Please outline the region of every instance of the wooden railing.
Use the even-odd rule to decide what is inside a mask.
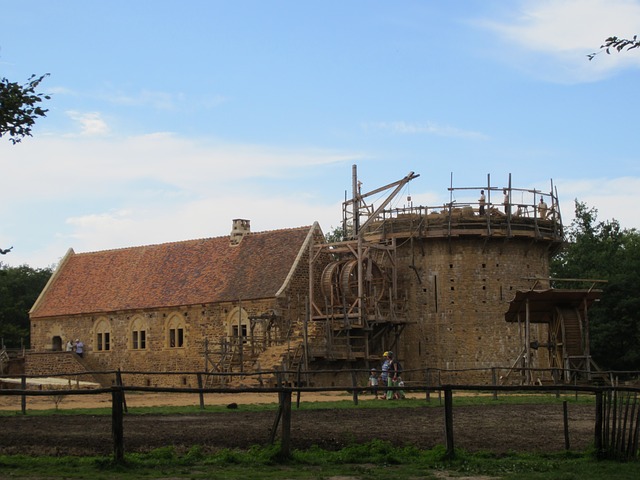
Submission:
[[[86,388],[79,382],[72,383],[69,377],[68,386],[52,390],[31,389],[27,387],[29,378],[22,376],[20,386],[15,389],[0,389],[0,396],[20,396],[22,413],[27,414],[27,401],[29,397],[58,395],[63,396],[111,394],[113,455],[116,461],[124,461],[124,438],[123,419],[127,412],[126,393],[131,392],[158,393],[182,393],[199,395],[201,409],[205,408],[204,394],[272,393],[278,395],[278,408],[270,438],[273,444],[280,424],[280,447],[282,456],[291,455],[291,415],[293,394],[297,396],[296,405],[300,405],[301,394],[308,392],[351,392],[354,404],[358,405],[360,395],[373,393],[373,387],[364,387],[358,379],[369,372],[361,370],[351,370],[351,382],[342,385],[313,387],[290,381],[294,376],[346,372],[329,370],[304,372],[299,369],[295,371],[258,372],[245,375],[275,375],[277,379],[275,386],[267,387],[226,387],[206,388],[204,378],[212,374],[204,372],[98,372],[102,375],[114,375],[114,385],[110,388]],[[425,400],[429,402],[433,393],[437,393],[440,399],[444,398],[444,425],[447,456],[455,457],[454,417],[453,392],[485,392],[497,399],[499,394],[548,393],[572,392],[595,396],[594,444],[597,457],[619,460],[637,459],[640,433],[640,405],[638,401],[639,386],[545,385],[487,385],[437,385],[419,381],[411,381],[401,386],[383,387],[392,392],[399,391],[425,393]],[[141,374],[196,375],[198,379],[198,388],[151,387],[126,385],[122,382],[123,375],[137,375]],[[569,450],[567,408],[564,402],[565,446]],[[81,371],[77,376],[87,374]]]

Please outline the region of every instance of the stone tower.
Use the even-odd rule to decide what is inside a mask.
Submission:
[[[453,371],[446,375],[457,377],[439,381],[478,380],[473,369],[483,369],[482,378],[487,379],[487,368],[510,366],[520,353],[521,343],[519,325],[505,322],[505,314],[517,290],[529,290],[536,284],[548,288],[550,255],[562,244],[562,227],[556,195],[546,194],[552,206],[542,211],[539,206],[540,192],[535,190],[518,190],[518,198],[528,198],[521,204],[511,205],[509,201],[515,189],[493,188],[489,185],[484,191],[504,192],[500,206],[489,204],[482,215],[478,205],[452,203],[440,208],[414,207],[393,212],[366,236],[370,239],[394,239],[396,246],[398,286],[401,296],[405,295],[407,323],[396,353],[404,362],[406,368],[426,368]],[[537,325],[534,338],[544,342],[548,336],[544,325]]]
[[[558,201],[552,185],[549,194],[535,189],[512,188],[510,177],[507,187],[465,187],[464,190],[484,191],[477,202],[452,202],[436,207],[410,205],[403,208],[388,208],[394,195],[417,175],[412,172],[400,181],[363,194],[354,167],[353,198],[343,203],[343,241],[316,247],[331,254],[335,260],[323,270],[320,278],[321,288],[310,288],[312,319],[324,325],[325,337],[312,339],[309,352],[315,360],[348,361],[355,367],[375,366],[384,350],[393,350],[407,371],[417,369],[416,376],[429,369],[452,378],[433,379],[440,382],[491,382],[491,368],[512,366],[523,353],[522,325],[504,320],[517,291],[549,287],[549,264],[551,256],[562,245],[563,235]],[[546,324],[536,324],[526,338],[542,343],[548,340]],[[370,197],[393,187],[393,192],[377,209],[368,203]],[[544,353],[528,353],[527,361],[545,367]]]

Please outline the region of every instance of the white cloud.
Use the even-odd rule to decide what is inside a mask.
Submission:
[[[488,137],[481,133],[473,131],[462,130],[457,128],[445,125],[440,125],[434,122],[418,123],[409,123],[402,121],[395,121],[393,122],[373,122],[362,125],[365,130],[381,130],[388,131],[394,134],[419,135],[424,134],[448,137],[475,139],[487,139]]]
[[[574,217],[575,200],[585,203],[590,208],[596,208],[598,212],[598,221],[617,219],[623,228],[640,228],[637,212],[637,205],[628,199],[637,197],[637,193],[640,189],[640,178],[634,177],[619,177],[617,178],[583,179],[573,180],[561,180],[557,183],[563,217],[563,223],[568,226]]]
[[[338,223],[341,213],[340,203],[327,203],[341,196],[342,190],[328,194],[313,183],[313,173],[317,168],[358,161],[360,154],[309,149],[290,149],[253,145],[235,145],[219,141],[189,140],[166,132],[125,138],[71,137],[36,137],[15,147],[0,143],[0,156],[8,160],[4,174],[11,179],[0,192],[0,205],[12,206],[0,209],[0,223],[3,227],[3,244],[21,245],[6,261],[15,264],[27,263],[32,266],[46,266],[58,261],[69,247],[81,252],[229,234],[232,218],[250,218],[255,231],[306,225],[318,220],[325,229]]]
[[[101,114],[98,112],[89,112],[67,111],[66,114],[73,120],[79,124],[80,130],[80,134],[84,136],[103,136],[108,134],[110,130],[106,122],[102,118]]]
[[[632,52],[627,54],[599,55],[591,63],[585,56],[596,51],[609,36],[630,37],[640,32],[640,2],[633,0],[523,0],[517,14],[506,20],[483,20],[475,23],[494,32],[503,40],[504,44],[498,53],[524,70],[558,81],[575,82],[596,80],[620,68],[630,66],[640,66],[640,56]]]

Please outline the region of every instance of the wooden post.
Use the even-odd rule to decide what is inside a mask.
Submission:
[[[492,385],[495,386],[497,385],[497,376],[495,367],[493,367],[491,368],[492,374]],[[498,400],[498,394],[497,390],[494,390],[493,393],[493,400]]]
[[[289,458],[291,455],[291,429],[292,397],[292,389],[286,388],[281,395],[282,413],[282,418],[281,443],[280,454],[281,458]]]
[[[426,393],[426,402],[430,404],[431,398],[430,394],[431,378],[431,373],[430,369],[426,369],[426,386],[427,384]]]
[[[116,372],[116,384],[119,388],[123,386],[123,382],[120,368],[118,368]],[[124,410],[124,412],[128,412],[124,390],[121,390],[121,397]]]
[[[112,432],[114,452],[114,461],[121,464],[124,460],[124,441],[123,418],[123,412],[124,396],[121,386],[117,386],[112,389]]]
[[[568,413],[567,400],[563,401],[563,412],[564,430],[565,446],[565,450],[570,450],[569,428],[568,423]]]
[[[601,391],[596,391],[595,394],[596,404],[594,434],[594,445],[596,453],[597,458],[602,458],[603,448],[603,397]]]
[[[297,386],[298,388],[296,398],[296,408],[298,408],[299,410],[301,397],[301,392],[299,388],[301,385],[301,371],[302,365],[298,363],[297,374]]]
[[[23,415],[26,414],[26,395],[22,393],[21,398],[21,410]],[[21,375],[21,388],[23,391],[27,389],[26,377],[25,375]]]
[[[446,450],[445,457],[448,459],[453,459],[455,456],[454,442],[453,429],[453,413],[452,392],[452,388],[449,386],[444,388],[445,400],[445,428],[446,446]]]
[[[203,387],[202,374],[198,372],[197,376],[197,380],[199,392],[199,395],[200,409],[203,410],[205,409],[204,398]]]
[[[283,414],[283,394],[280,390],[278,393],[278,407],[272,428],[270,438],[270,443],[272,444],[274,443],[278,425]],[[278,388],[282,388],[282,375],[280,371],[276,368],[276,384]]]
[[[351,372],[352,381],[353,393],[353,399],[354,405],[358,406],[358,397],[357,380],[356,373],[353,369]]]

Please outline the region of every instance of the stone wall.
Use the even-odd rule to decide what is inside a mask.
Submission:
[[[109,370],[167,372],[205,372],[205,342],[212,360],[219,361],[221,341],[230,337],[231,324],[237,317],[238,309],[243,309],[243,318],[274,309],[275,305],[273,299],[256,301],[228,302],[203,306],[182,307],[178,309],[159,309],[147,311],[114,312],[107,315],[87,315],[64,318],[39,319],[31,323],[31,343],[34,353],[51,352],[52,338],[61,336],[63,346],[68,339],[81,339],[85,345],[85,361],[97,370]],[[178,385],[192,387],[197,387],[197,377],[189,375],[186,383],[184,378],[158,375],[127,375],[125,383],[150,386]],[[60,371],[61,365],[38,362],[32,354],[27,357],[25,368],[27,374],[54,373]],[[168,328],[171,321],[183,328],[184,340],[183,346],[170,346]],[[132,332],[135,328],[146,331],[146,348],[133,348]],[[98,348],[98,334],[105,324],[110,334],[110,344],[108,350]],[[135,327],[133,322],[140,322],[140,327]]]
[[[451,369],[486,369],[511,366],[521,351],[518,325],[505,322],[504,315],[517,289],[529,289],[533,285],[532,277],[549,277],[549,255],[546,243],[535,243],[528,239],[455,238],[450,240],[443,238],[414,240],[412,246],[408,243],[398,249],[398,258],[400,283],[408,298],[410,323],[403,334],[402,349],[399,353],[405,369],[418,368]],[[487,370],[457,375],[459,381],[465,378],[477,381],[481,378],[488,384],[491,380],[491,371]],[[547,334],[545,326],[535,324],[531,340],[547,341]],[[545,353],[542,349],[534,364],[543,367],[547,366]]]
[[[86,369],[79,361],[76,354],[72,352],[29,352],[25,358],[25,375],[49,376],[53,374],[58,375],[69,374],[69,379],[83,381],[100,383],[98,379],[91,375],[75,375]]]

